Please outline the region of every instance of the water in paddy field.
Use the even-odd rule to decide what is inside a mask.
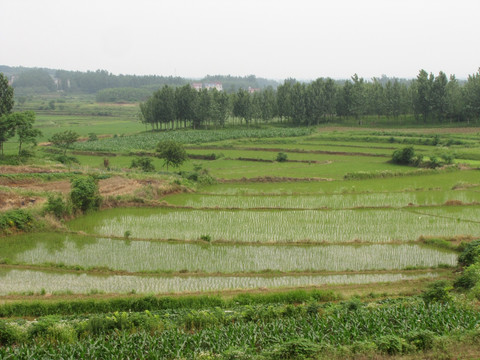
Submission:
[[[4,259],[9,259],[12,263],[33,264],[52,264],[72,266],[81,266],[82,268],[105,267],[112,270],[122,270],[132,272],[148,271],[171,272],[187,271],[191,272],[196,271],[211,273],[259,272],[267,270],[282,271],[328,271],[399,270],[407,268],[433,268],[442,265],[454,266],[457,262],[457,255],[453,252],[436,249],[416,244],[324,245],[242,245],[179,243],[148,241],[135,241],[94,237],[44,233],[9,237],[0,243],[0,253]]]

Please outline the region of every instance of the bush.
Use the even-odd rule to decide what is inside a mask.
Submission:
[[[47,202],[45,206],[45,211],[53,214],[59,219],[66,215],[69,215],[71,212],[70,206],[64,200],[62,196],[60,195],[49,195],[48,198]]]
[[[480,261],[469,266],[463,271],[462,275],[459,276],[454,283],[454,287],[464,289],[466,290],[474,288],[478,284],[480,284]]]
[[[284,152],[280,152],[277,154],[276,161],[279,162],[286,162],[288,157],[287,154],[283,153]]]
[[[471,265],[476,262],[480,260],[480,238],[479,240],[475,240],[466,245],[463,251],[460,255],[458,259],[458,264],[465,267]]]
[[[151,172],[155,171],[155,168],[153,164],[153,159],[149,157],[139,157],[137,158],[132,160],[130,168],[138,168],[145,172]]]
[[[86,212],[92,210],[98,210],[100,206],[102,201],[101,197],[99,193],[98,186],[96,180],[90,176],[85,177],[78,177],[71,180],[72,189],[70,195],[72,205],[75,210],[79,210],[85,213]]]
[[[408,345],[405,339],[394,335],[386,335],[378,338],[376,342],[377,348],[381,351],[390,355],[400,354],[404,353],[407,349]]]
[[[15,210],[8,211],[0,215],[0,230],[7,231],[13,228],[20,230],[31,230],[34,226],[34,218],[29,212],[19,209]]]
[[[420,350],[428,350],[432,348],[435,337],[435,335],[432,331],[426,330],[418,330],[420,331],[416,331],[409,333],[406,337],[407,341],[417,349]]]
[[[448,281],[444,280],[438,280],[428,285],[421,295],[423,299],[426,303],[433,302],[449,302],[452,298],[450,291],[452,287]]]
[[[0,319],[0,346],[10,345],[14,343],[17,343],[21,341],[25,338],[25,335],[17,324],[13,323],[9,323]]]
[[[300,359],[311,358],[320,353],[321,353],[322,349],[318,344],[312,342],[311,340],[303,338],[296,338],[288,341],[277,345],[273,347],[272,351],[267,351],[272,359]]]
[[[394,152],[392,155],[392,159],[393,163],[407,165],[411,164],[413,159],[415,155],[414,147],[410,146],[405,148],[396,150]]]

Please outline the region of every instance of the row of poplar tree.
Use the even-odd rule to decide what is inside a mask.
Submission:
[[[214,90],[195,90],[189,85],[178,87],[165,86],[157,91],[145,102],[140,104],[140,115],[142,122],[149,125],[154,129],[188,127],[198,128],[210,126],[224,126],[228,118],[232,117],[241,123],[262,122],[266,123],[275,119],[297,125],[311,126],[340,117],[348,117],[360,120],[367,116],[375,116],[398,120],[403,116],[412,115],[420,122],[468,121],[480,119],[480,70],[465,81],[459,81],[453,76],[448,77],[442,71],[436,76],[421,69],[416,79],[409,81],[390,80],[384,81],[374,78],[370,81],[366,81],[355,74],[348,81],[339,82],[329,78],[320,78],[308,84],[288,79],[276,89],[270,87],[252,93],[243,89],[231,94]]]

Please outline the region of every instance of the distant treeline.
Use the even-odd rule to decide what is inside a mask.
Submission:
[[[145,76],[129,75],[114,75],[105,70],[89,71],[85,72],[48,69],[0,66],[0,72],[5,74],[9,79],[13,79],[13,85],[17,95],[24,95],[30,93],[45,93],[59,90],[69,93],[83,93],[94,94],[107,89],[129,88],[140,89],[140,91],[111,91],[107,94],[103,92],[98,95],[99,100],[106,96],[111,101],[137,101],[145,99],[145,90],[149,90],[150,94],[165,85],[174,86],[181,86],[195,82],[208,83],[221,82],[226,93],[232,93],[241,88],[249,88],[260,89],[270,86],[275,87],[279,84],[273,80],[258,78],[253,75],[242,77],[238,76],[208,75],[204,78],[195,80],[178,77],[150,75]]]
[[[262,122],[267,123],[275,118],[296,125],[314,125],[340,117],[356,118],[360,123],[365,116],[374,116],[398,119],[402,116],[413,115],[419,122],[467,121],[480,119],[480,71],[468,77],[467,82],[459,83],[453,75],[448,78],[442,71],[436,76],[421,69],[416,79],[409,83],[399,81],[395,79],[382,82],[375,78],[368,82],[356,75],[350,79],[341,83],[328,78],[320,78],[310,83],[304,83],[293,80],[287,80],[275,90],[271,87],[251,93],[243,89],[231,94],[210,90],[197,91],[188,85],[176,88],[165,86],[156,92],[145,102],[140,105],[142,121],[153,129],[181,127],[223,126],[229,116],[239,119],[239,123]]]

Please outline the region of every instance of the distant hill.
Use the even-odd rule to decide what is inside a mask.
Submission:
[[[241,88],[246,89],[250,88],[261,89],[268,87],[275,88],[280,84],[276,81],[257,77],[253,75],[243,77],[227,75],[209,75],[200,80],[169,76],[149,75],[140,76],[134,75],[115,75],[105,70],[88,71],[86,72],[44,68],[15,67],[0,65],[0,72],[8,77],[17,95],[31,93],[45,93],[55,91],[60,91],[72,93],[87,93],[94,94],[104,89],[125,88],[136,88],[153,91],[165,85],[174,86],[181,86],[194,82],[209,83],[220,82],[225,92],[235,92]]]

